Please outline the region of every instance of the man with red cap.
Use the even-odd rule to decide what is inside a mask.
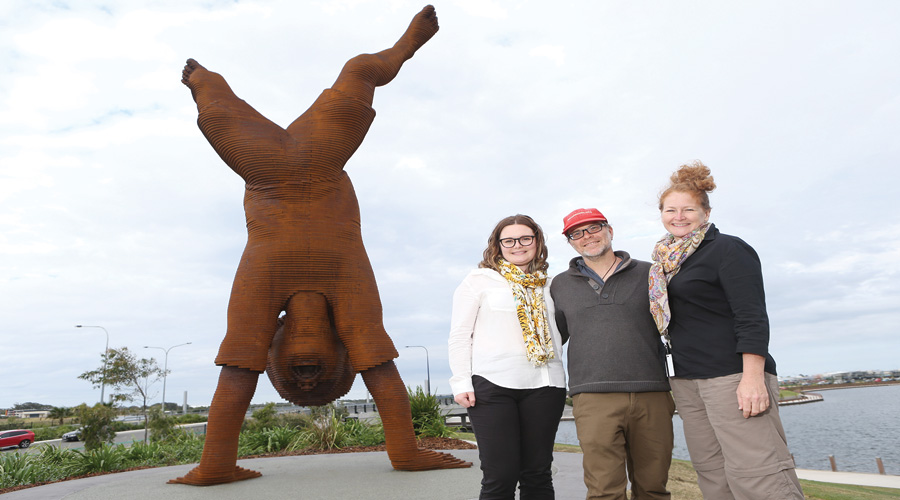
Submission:
[[[674,407],[664,366],[665,351],[650,311],[647,289],[650,263],[631,259],[627,252],[612,250],[613,229],[604,215],[594,207],[574,210],[563,219],[563,233],[579,256],[572,259],[568,270],[555,277],[551,285],[551,294],[556,307],[556,321],[563,339],[568,338],[569,394],[573,399],[577,435],[583,452],[584,480],[588,490],[587,498],[625,499],[627,480],[631,482],[632,500],[671,498],[666,486],[673,445],[672,419]]]

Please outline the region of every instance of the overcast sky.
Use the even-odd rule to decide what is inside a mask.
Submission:
[[[532,215],[548,233],[552,275],[561,272],[574,254],[560,234],[562,216],[577,207],[599,207],[615,229],[614,247],[644,260],[662,233],[655,197],[678,165],[699,158],[711,168],[719,187],[711,196],[713,223],[753,245],[762,259],[772,331],[770,348],[782,376],[868,369],[899,369],[900,225],[896,218],[900,156],[900,3],[892,1],[570,1],[450,0],[436,3],[441,30],[374,99],[378,115],[366,139],[347,166],[361,205],[364,239],[379,284],[387,329],[401,353],[396,363],[407,385],[425,385],[426,357],[419,345],[428,347],[432,389],[449,394],[446,344],[452,292],[479,259],[489,232],[499,219],[518,212]],[[99,391],[76,376],[99,366],[106,337],[100,328],[74,328],[76,324],[104,326],[110,343],[165,362],[162,348],[193,342],[170,351],[167,401],[208,405],[220,370],[212,363],[226,328],[226,309],[233,276],[246,240],[242,180],[219,159],[196,127],[196,108],[179,75],[188,56],[225,76],[236,93],[273,121],[285,127],[329,87],[347,58],[391,46],[423,4],[404,0],[293,1],[175,0],[167,1],[13,0],[0,3],[0,374],[0,408],[28,401],[67,407],[100,399]],[[253,402],[281,401],[264,376]],[[366,397],[360,378],[347,397]],[[159,402],[162,383],[151,390]]]

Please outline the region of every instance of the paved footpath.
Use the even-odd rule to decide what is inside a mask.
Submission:
[[[451,450],[451,454],[474,463],[473,468],[417,472],[393,471],[385,452],[315,455],[262,458],[238,461],[238,465],[262,472],[263,476],[256,479],[221,485],[205,487],[166,484],[167,480],[184,475],[194,465],[183,465],[111,474],[35,487],[3,495],[2,500],[240,500],[259,498],[311,499],[460,500],[477,499],[480,487],[481,473],[478,467],[477,450]],[[554,453],[553,473],[556,498],[560,500],[579,500],[586,497],[586,489],[582,481],[581,453]],[[804,470],[798,470],[798,475],[804,479],[835,483],[872,485],[900,489],[900,476]]]
[[[393,470],[385,452],[315,455],[263,458],[237,461],[239,465],[261,472],[263,477],[222,485],[199,487],[165,484],[168,479],[184,475],[194,465],[183,465],[112,474],[52,484],[4,494],[2,500],[209,500],[243,500],[257,498],[312,499],[459,500],[477,499],[480,487],[481,472],[478,468],[477,450],[451,450],[450,454],[474,463],[473,468],[417,472],[402,472]],[[580,475],[580,454],[559,454],[555,479],[562,485],[568,484],[580,486],[581,491],[560,491],[557,499],[584,498],[586,493]],[[577,464],[578,476],[571,474]]]
[[[871,486],[900,489],[900,476],[863,473],[822,471],[818,470],[797,469],[797,474],[800,479],[822,482],[841,484]]]

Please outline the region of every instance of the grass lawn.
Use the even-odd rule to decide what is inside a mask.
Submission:
[[[801,480],[805,498],[812,500],[895,500],[900,498],[900,490],[894,489],[864,486],[847,485]],[[684,500],[704,500],[696,483],[697,475],[689,461],[673,459],[669,475],[668,488],[672,495],[673,499]],[[576,445],[556,444],[553,451],[580,453],[580,447]],[[470,441],[476,441],[473,433],[455,433],[457,438]]]
[[[782,400],[791,398],[795,398],[801,395],[799,392],[788,390],[781,389],[779,392],[779,398]]]

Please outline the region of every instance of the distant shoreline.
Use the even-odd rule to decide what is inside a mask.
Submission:
[[[810,392],[817,392],[829,390],[852,388],[885,386],[896,385],[900,385],[900,381],[886,381],[882,382],[872,382],[852,383],[832,384],[793,386],[782,386],[780,389],[803,393]]]
[[[874,382],[834,384],[827,384],[811,386],[788,386],[780,387],[780,389],[796,392],[799,396],[789,398],[779,399],[778,406],[785,406],[818,402],[823,401],[824,397],[818,393],[824,391],[851,388],[871,387],[897,385],[900,384],[900,381],[890,381],[886,382]]]

